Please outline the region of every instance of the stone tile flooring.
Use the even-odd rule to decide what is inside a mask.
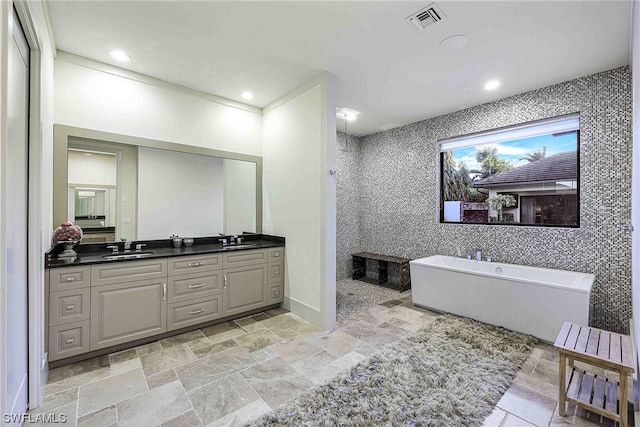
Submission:
[[[399,339],[421,328],[439,314],[413,306],[410,294],[406,294],[340,320],[335,330],[326,332],[284,309],[278,309],[187,333],[135,348],[51,370],[44,403],[35,413],[65,415],[69,421],[66,425],[89,426],[237,426],[262,415],[315,385],[321,384],[368,357],[384,345]],[[566,417],[559,417],[557,397],[558,365],[557,353],[552,346],[542,343],[537,345],[509,388],[485,422],[484,426],[613,426],[611,421],[569,405]]]

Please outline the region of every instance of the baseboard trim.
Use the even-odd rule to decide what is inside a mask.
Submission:
[[[285,296],[283,304],[283,307],[293,313],[318,326],[324,328],[324,317],[320,311],[305,304],[292,298]]]

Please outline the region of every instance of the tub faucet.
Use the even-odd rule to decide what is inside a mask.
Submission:
[[[482,261],[482,253],[481,249],[477,249],[476,252],[476,260],[478,261]]]
[[[457,256],[458,257],[462,258],[462,255],[461,250],[459,246],[457,246],[455,247]]]

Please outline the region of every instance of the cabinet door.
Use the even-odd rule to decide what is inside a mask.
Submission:
[[[91,287],[127,282],[165,278],[167,275],[167,262],[166,258],[141,261],[132,261],[124,262],[118,261],[95,265],[91,267]]]
[[[267,250],[268,252],[267,258],[268,262],[275,262],[284,261],[284,254],[285,248],[283,247],[278,247],[276,248],[271,248]]]
[[[50,327],[49,332],[49,361],[53,361],[85,353],[89,351],[89,329],[90,320]]]
[[[162,333],[166,331],[166,282],[162,280],[146,280],[142,281],[95,287],[91,289],[91,351]]]
[[[280,261],[281,262],[268,263],[268,283],[276,283],[284,281],[284,260]]]
[[[177,257],[168,259],[168,272],[169,276],[184,273],[191,273],[218,270],[222,268],[222,254],[203,254],[193,256]]]
[[[168,312],[167,329],[169,331],[217,319],[222,316],[221,307],[221,303],[222,295],[214,295],[211,299],[194,301],[183,303],[168,304]]]
[[[222,292],[222,271],[214,271],[216,272],[205,273],[185,274],[168,278],[168,304],[197,299],[206,299],[214,295]]]
[[[233,268],[243,266],[253,265],[267,262],[267,249],[261,249],[259,250],[240,250],[223,253],[223,268]]]
[[[49,269],[50,290],[53,292],[64,291],[71,289],[78,289],[90,286],[90,279],[91,275],[89,266],[83,267],[73,267],[55,268]]]
[[[267,305],[268,296],[267,281],[267,264],[259,264],[257,265],[227,269],[223,270],[224,280],[223,317],[240,313]]]
[[[284,291],[283,293],[284,284],[282,283],[268,284],[269,290],[268,304],[273,304],[282,303],[284,300]]]
[[[68,323],[90,320],[90,287],[76,290],[74,289],[57,292],[51,292],[49,296],[50,305],[49,310],[50,315],[49,322],[49,326],[56,326]]]

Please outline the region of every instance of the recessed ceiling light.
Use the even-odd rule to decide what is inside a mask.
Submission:
[[[128,62],[132,59],[131,58],[128,54],[120,50],[112,50],[108,54],[114,59],[123,62]]]
[[[337,108],[337,112],[336,113],[337,117],[348,121],[355,121],[360,113],[361,112],[348,108]]]
[[[254,98],[254,96],[251,92],[247,91],[244,91],[241,95],[241,97],[245,99],[250,100]]]
[[[501,85],[501,83],[497,80],[490,80],[484,85],[484,89],[487,90],[491,90],[495,89]]]
[[[441,41],[439,46],[441,50],[448,51],[455,51],[461,49],[466,46],[468,42],[468,38],[464,35],[453,35]]]

